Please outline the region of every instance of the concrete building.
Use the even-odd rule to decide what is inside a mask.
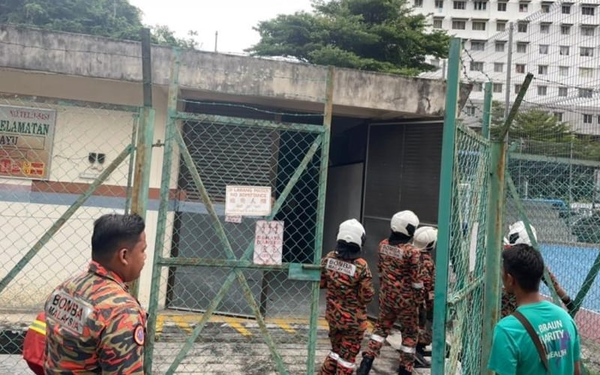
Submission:
[[[510,102],[514,100],[527,72],[535,74],[535,79],[528,92],[524,106],[543,109],[554,114],[563,121],[569,122],[577,133],[595,135],[600,135],[600,119],[598,87],[600,80],[600,50],[596,41],[600,32],[600,9],[596,0],[566,1],[482,1],[414,0],[414,8],[416,12],[427,15],[433,29],[442,29],[465,41],[463,56],[463,79],[474,83],[473,91],[464,113],[468,122],[476,126],[480,123],[484,81],[493,81],[493,99],[504,103],[506,91],[510,93]],[[508,61],[509,24],[514,24],[512,52],[512,61]],[[426,77],[443,77],[444,62],[434,61],[440,68],[437,72],[425,74]],[[507,70],[511,70],[511,80],[507,84]]]
[[[0,104],[33,108],[49,108],[57,111],[56,129],[48,179],[0,179],[0,277],[4,276],[54,222],[98,176],[103,167],[89,160],[89,154],[103,155],[104,165],[108,165],[129,144],[135,118],[127,108],[141,105],[142,95],[141,51],[138,43],[81,35],[2,26],[0,32]],[[388,220],[396,210],[409,208],[419,213],[422,222],[435,224],[437,217],[439,162],[446,86],[443,81],[338,69],[335,76],[334,109],[325,232],[325,247],[330,249],[339,221],[355,216],[365,223],[372,246],[389,231]],[[195,51],[183,51],[180,78],[182,111],[251,118],[276,119],[269,111],[308,115],[322,113],[327,69],[318,66]],[[0,307],[11,310],[35,310],[58,282],[85,268],[89,258],[89,240],[93,220],[103,213],[123,210],[127,190],[129,164],[124,162],[101,188],[59,231],[0,295]],[[148,260],[153,258],[163,153],[160,141],[164,141],[168,90],[172,49],[154,45],[152,49],[153,67],[153,96],[156,118],[150,182],[148,222]],[[174,217],[187,209],[196,212],[198,203],[185,201],[185,188],[180,182],[183,172],[175,161],[172,174],[173,210],[169,211],[165,257],[184,234],[185,228],[179,226],[175,237]],[[140,279],[140,300],[146,307],[149,298],[151,267],[148,261]],[[165,293],[170,275],[164,270],[161,306],[170,306]],[[89,103],[86,108],[68,106],[69,99]],[[466,86],[461,93],[463,106],[469,90]],[[292,116],[295,122],[312,121]],[[285,116],[276,121],[291,121]]]

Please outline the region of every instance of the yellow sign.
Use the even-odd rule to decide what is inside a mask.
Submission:
[[[39,109],[26,107],[6,106],[0,105],[0,177],[10,178],[49,179],[49,167],[51,160],[56,120],[56,111],[49,109]]]

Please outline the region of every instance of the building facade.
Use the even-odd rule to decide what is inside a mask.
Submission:
[[[526,95],[524,106],[541,109],[553,113],[561,120],[569,123],[574,131],[581,134],[600,135],[600,112],[598,108],[598,89],[600,82],[600,29],[600,2],[593,0],[553,2],[545,1],[482,1],[414,0],[414,11],[428,16],[432,29],[441,29],[464,40],[462,79],[473,83],[473,91],[463,113],[466,119],[475,126],[480,123],[484,82],[491,81],[494,100],[504,103],[507,91],[513,102],[527,73],[533,73],[535,78]],[[425,74],[430,77],[443,77],[445,64],[439,61],[432,62],[439,67],[438,71]],[[508,44],[512,25],[512,56]],[[510,82],[507,74],[510,69]]]

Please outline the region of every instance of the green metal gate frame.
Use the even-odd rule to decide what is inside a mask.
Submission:
[[[127,193],[124,208],[125,212],[137,212],[146,210],[147,199],[141,199],[144,195],[134,193],[136,188],[141,188],[142,184],[136,183],[139,176],[134,170],[134,163],[137,149],[143,148],[147,141],[150,148],[152,137],[147,139],[140,136],[145,132],[139,130],[151,128],[153,132],[153,109],[140,107],[121,105],[115,105],[93,102],[73,100],[67,100],[19,95],[19,99],[35,104],[35,103],[87,109],[98,109],[130,112],[134,115],[132,127],[132,136],[131,141],[88,187],[86,191],[77,198],[69,207],[44,233],[27,252],[9,271],[0,281],[0,293],[2,293],[27,265],[46,245],[63,226],[71,218],[122,163],[129,158],[129,168],[127,186]],[[0,97],[14,98],[14,95],[0,94]],[[149,163],[150,159],[143,162]]]
[[[153,353],[156,336],[156,328],[162,267],[178,266],[213,267],[231,269],[223,285],[182,347],[166,373],[173,374],[187,354],[235,280],[239,282],[246,300],[253,311],[261,332],[279,373],[288,374],[286,367],[267,328],[264,318],[243,273],[247,269],[299,271],[304,274],[303,280],[312,282],[308,343],[307,373],[314,373],[319,307],[319,295],[320,261],[322,254],[323,231],[332,110],[333,83],[334,69],[330,66],[327,78],[323,126],[287,123],[277,123],[269,121],[179,112],[177,108],[179,91],[179,72],[181,64],[180,50],[174,48],[171,71],[171,81],[169,89],[166,131],[160,193],[160,198],[150,297],[147,343],[145,349],[145,364],[147,373],[152,373]],[[209,120],[222,126],[241,126],[272,130],[291,131],[317,134],[316,138],[275,203],[267,220],[272,220],[275,216],[319,149],[321,148],[315,243],[313,264],[284,263],[280,266],[264,266],[254,265],[250,259],[254,249],[254,242],[252,238],[241,258],[236,258],[228,239],[197,168],[183,138],[182,133],[176,123],[181,120]],[[168,208],[174,143],[178,145],[181,158],[190,172],[193,181],[201,196],[226,256],[222,259],[180,258],[163,257],[161,251],[164,247]]]

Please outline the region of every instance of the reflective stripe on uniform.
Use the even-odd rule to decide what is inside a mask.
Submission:
[[[401,345],[400,348],[401,351],[405,353],[412,354],[416,353],[416,348],[412,347],[409,347]]]
[[[351,362],[345,361],[344,359],[340,358],[337,361],[339,365],[340,365],[349,369],[353,369],[355,368],[355,364]]]
[[[329,357],[337,361],[338,359],[339,361],[339,354],[336,353],[331,351],[329,354]]]
[[[412,286],[414,289],[421,289],[425,286],[424,285],[421,281],[421,283],[413,283]]]
[[[372,340],[381,343],[383,343],[385,339],[384,337],[374,334],[372,334],[370,338]]]
[[[40,334],[45,335],[46,335],[46,323],[44,322],[39,320],[35,320],[29,327],[29,329],[34,331]]]

